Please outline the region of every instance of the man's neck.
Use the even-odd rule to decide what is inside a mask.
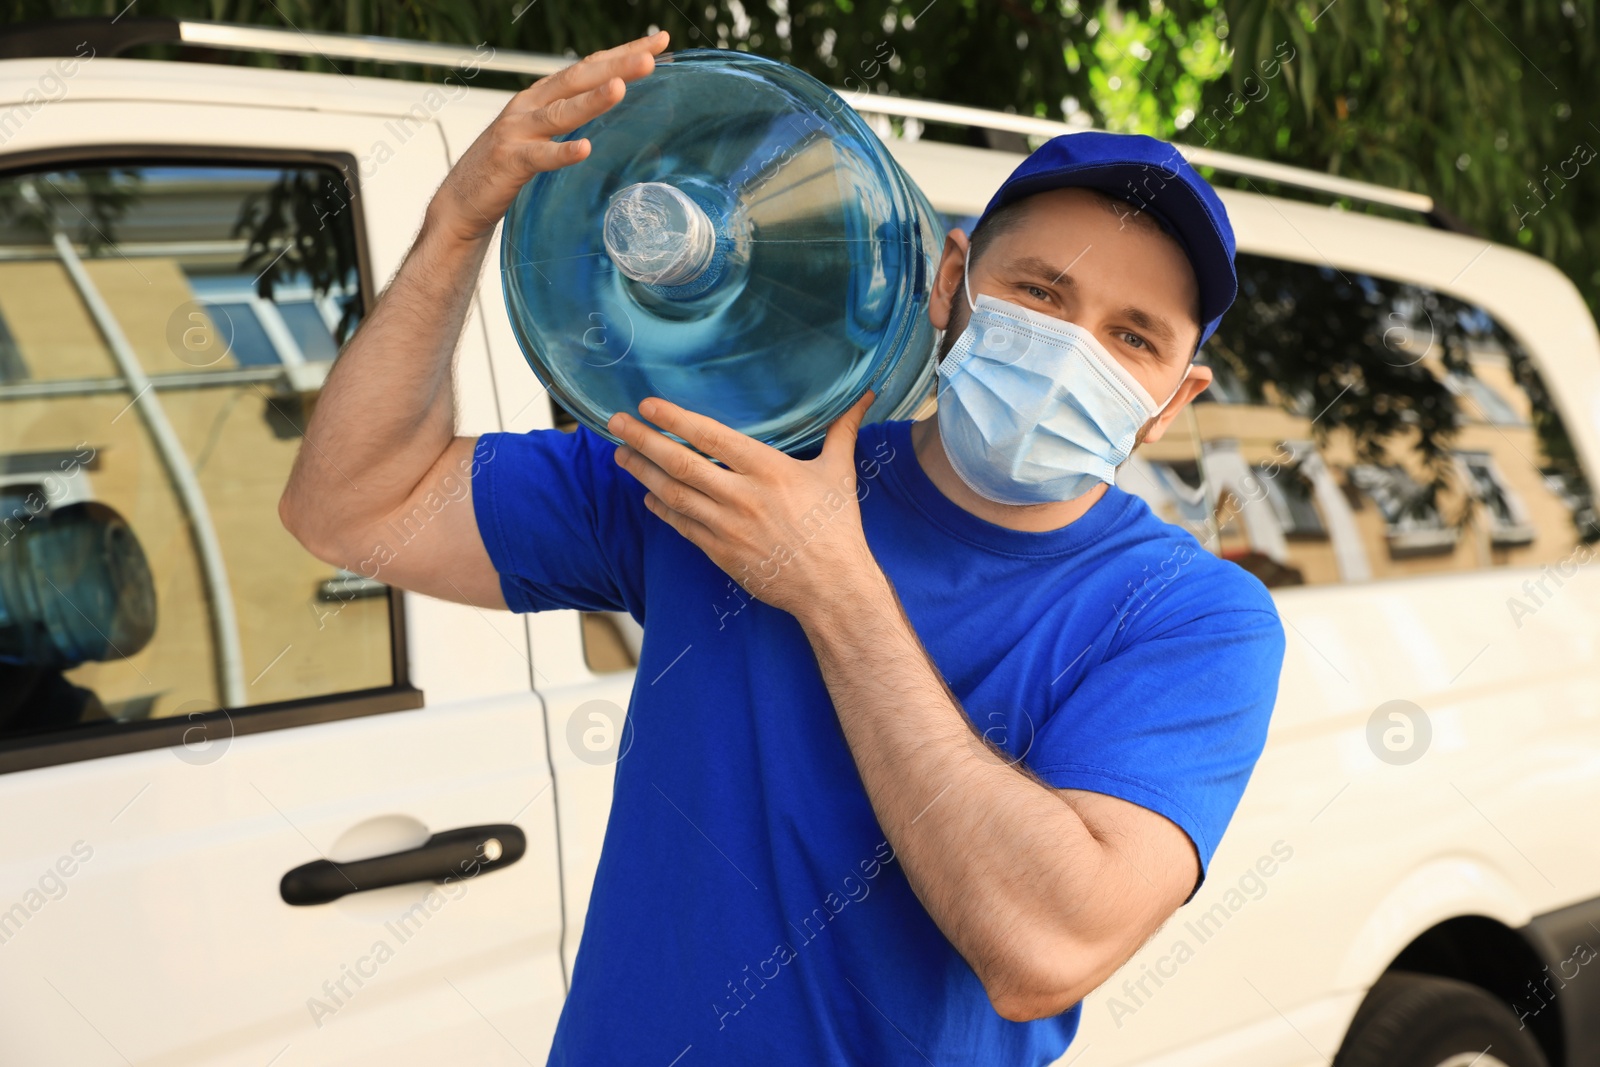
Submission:
[[[975,493],[951,467],[938,432],[936,416],[929,416],[912,424],[911,437],[915,453],[923,470],[943,495],[967,512],[999,526],[1029,532],[1042,532],[1063,528],[1081,517],[1104,496],[1108,486],[1102,482],[1083,495],[1069,501],[1022,505],[1010,505],[993,502]]]

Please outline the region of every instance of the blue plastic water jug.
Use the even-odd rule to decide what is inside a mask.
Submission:
[[[693,50],[658,57],[656,71],[629,86],[624,101],[563,139],[589,138],[592,154],[579,164],[537,176],[520,191],[505,219],[501,249],[503,286],[516,337],[540,381],[581,422],[614,441],[604,424],[619,409],[635,415],[644,396],[662,396],[782,450],[802,453],[820,442],[829,424],[872,388],[877,393],[864,421],[906,418],[930,395],[934,382],[928,302],[942,235],[933,209],[860,116],[823,84],[786,64],[735,51]]]
[[[80,502],[37,514],[23,508],[15,496],[0,495],[0,513],[17,532],[0,544],[0,663],[66,670],[91,660],[106,661],[130,656],[144,648],[154,635],[157,619],[157,599],[148,561],[136,536],[119,513],[99,502]]]

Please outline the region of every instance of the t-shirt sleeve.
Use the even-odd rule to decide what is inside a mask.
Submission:
[[[1052,787],[1082,789],[1119,797],[1161,814],[1183,829],[1194,844],[1202,868],[1189,900],[1204,881],[1212,857],[1264,747],[1270,715],[1275,704],[1285,645],[1284,630],[1275,609],[1270,608],[1209,612],[1164,627],[1133,642],[1089,670],[1040,727],[1026,761],[1033,772]]]
[[[644,519],[650,517],[642,502],[646,489],[614,462],[615,445],[585,426],[573,430],[541,429],[520,434],[489,433],[478,439],[471,487],[477,525],[509,607],[516,613],[566,609],[627,612],[642,623],[644,608]]]

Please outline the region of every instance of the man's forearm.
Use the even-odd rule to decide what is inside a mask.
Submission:
[[[801,618],[873,807],[911,885],[935,922],[981,977],[997,1010],[1008,1017],[1029,1018],[1067,1008],[1090,967],[1085,959],[1104,919],[1091,904],[1105,887],[1106,852],[1071,806],[981,740],[924,650],[886,577],[875,566],[870,574],[846,587],[849,592]]]
[[[280,507],[285,522],[303,542],[335,552],[339,538],[377,520],[399,506],[444,452],[454,436],[453,358],[490,238],[466,239],[435,222],[430,211],[398,272],[340,356],[319,397]]]

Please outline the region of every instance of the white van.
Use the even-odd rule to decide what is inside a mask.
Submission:
[[[547,75],[564,59],[166,19],[0,32],[0,183],[0,806],[0,1060],[21,1064],[511,1064],[544,1062],[571,971],[606,820],[640,634],[629,619],[564,611],[513,617],[406,594],[314,560],[279,526],[275,506],[327,366],[410,245],[428,198],[508,95],[473,85],[485,69]],[[1600,810],[1600,590],[1590,567],[1599,531],[1587,475],[1600,461],[1600,336],[1573,283],[1537,257],[1446,228],[1426,197],[1199,150],[1238,232],[1241,297],[1204,353],[1218,380],[1179,426],[1124,467],[1122,484],[1272,588],[1290,641],[1267,748],[1200,892],[1085,1004],[1080,1032],[1062,1062],[1095,1067],[1572,1067],[1600,1062],[1600,845],[1584,837],[1583,813]],[[951,125],[1021,141],[1067,131],[1057,123],[887,97],[851,98],[952,225],[971,220],[1020,156],[910,135]],[[567,425],[518,352],[491,260],[458,353],[463,433]],[[121,46],[163,38],[205,47],[429,64],[450,70],[442,84],[113,57]],[[430,531],[420,514],[393,530],[395,550]]]

